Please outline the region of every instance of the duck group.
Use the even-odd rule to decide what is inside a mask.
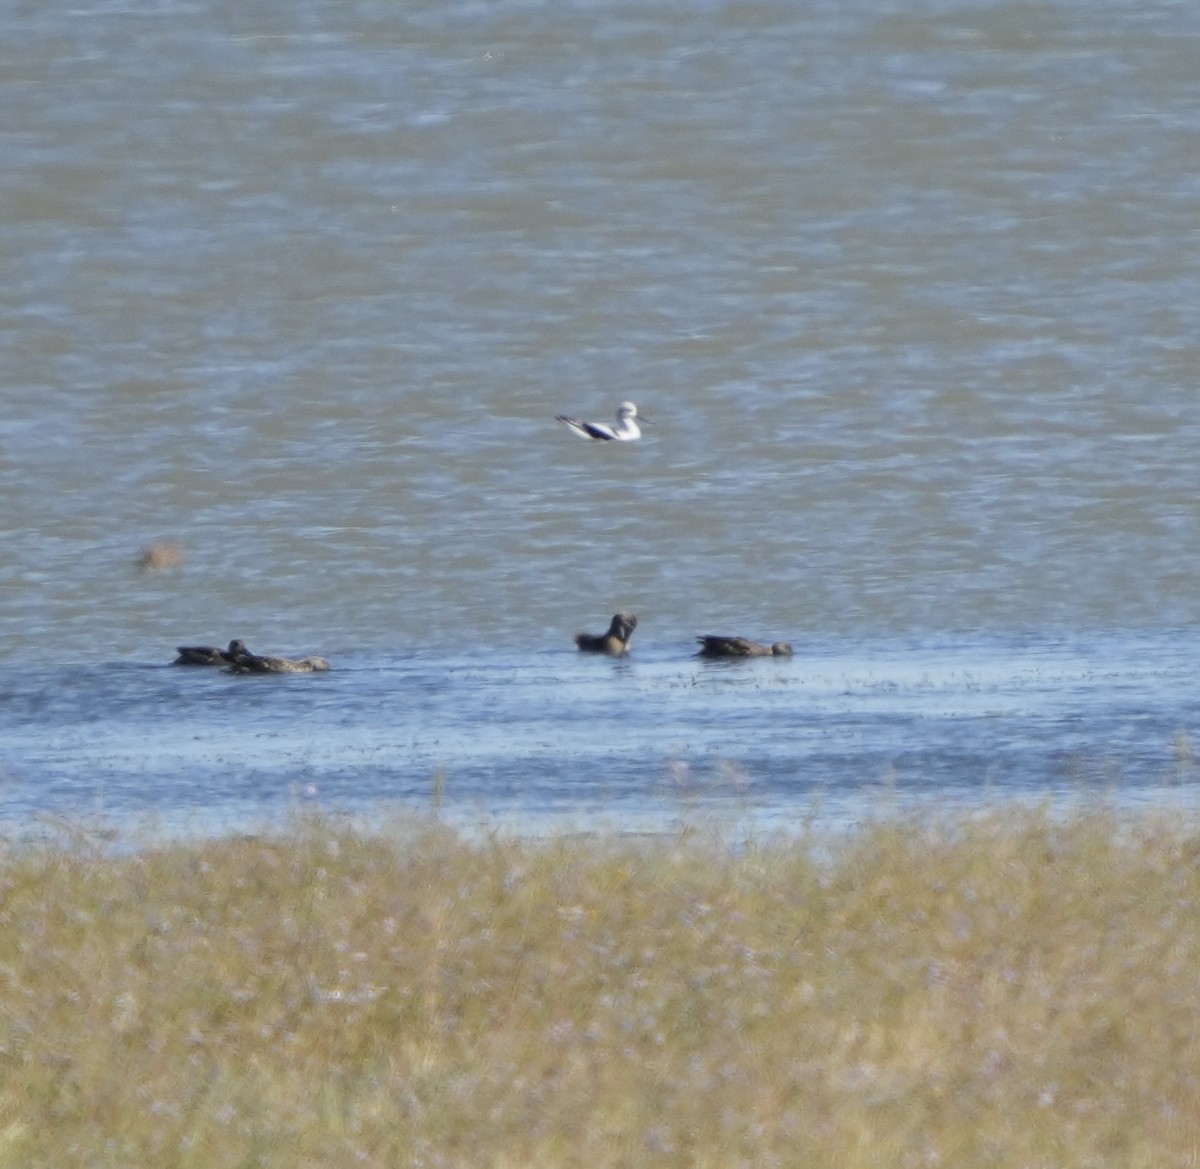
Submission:
[[[220,667],[231,674],[287,674],[325,672],[331,668],[328,659],[316,655],[297,658],[250,653],[243,640],[234,639],[223,649],[216,646],[178,646],[174,665]],[[625,442],[638,440],[641,436],[639,421],[647,421],[633,402],[623,401],[617,409],[617,424],[588,421],[564,414],[554,416],[576,435],[588,440]],[[745,636],[709,635],[697,637],[699,657],[712,658],[791,657],[793,652],[790,642],[757,642]],[[627,656],[638,619],[635,614],[622,611],[613,615],[605,633],[575,633],[573,641],[580,652],[616,657]]]
[[[792,657],[793,649],[789,642],[760,643],[741,636],[705,635],[696,639],[700,647],[697,656],[713,658]],[[628,654],[633,633],[639,623],[636,615],[628,612],[618,612],[612,617],[608,631],[602,634],[576,633],[573,640],[580,651],[619,656]]]
[[[178,646],[173,665],[195,667],[217,667],[234,674],[292,674],[328,672],[331,667],[327,658],[315,655],[297,658],[251,653],[242,639],[234,639],[224,648],[217,646]],[[741,636],[704,635],[695,639],[699,645],[697,656],[709,658],[791,657],[793,652],[790,642],[761,643]],[[594,634],[583,632],[574,634],[574,644],[582,652],[618,657],[627,655],[638,620],[636,614],[622,611],[613,614],[607,632]]]
[[[173,665],[215,667],[237,674],[289,674],[325,672],[330,670],[329,660],[315,655],[297,658],[251,653],[241,639],[233,639],[224,649],[217,646],[179,646]],[[764,657],[792,657],[792,645],[786,641],[758,642],[746,637],[708,634],[697,637],[697,657],[733,659]],[[576,435],[588,440],[625,442],[638,440],[641,436],[639,421],[647,421],[633,402],[625,401],[617,409],[617,424],[588,421],[563,414],[554,416]],[[573,641],[580,652],[618,657],[629,654],[631,638],[638,624],[637,615],[624,611],[613,615],[605,633],[575,633]]]

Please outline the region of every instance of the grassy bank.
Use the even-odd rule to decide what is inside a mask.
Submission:
[[[702,1166],[1167,1166],[1196,1164],[1200,1128],[1200,834],[1159,820],[1122,825],[1110,812],[1057,821],[1036,812],[999,811],[974,821],[887,820],[831,844],[769,843],[736,852],[708,840],[469,841],[433,825],[401,836],[363,837],[328,824],[302,826],[286,837],[174,845],[117,857],[86,845],[10,848],[0,860],[0,1166],[429,1166],[515,1167]]]

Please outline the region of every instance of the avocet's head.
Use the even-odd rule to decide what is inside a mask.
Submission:
[[[629,401],[626,401],[621,403],[617,411],[618,418],[622,420],[632,419],[638,417],[638,411],[635,404]]]

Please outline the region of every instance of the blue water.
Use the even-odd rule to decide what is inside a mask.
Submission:
[[[1186,731],[1197,713],[1190,681],[1196,641],[1174,636],[1081,642],[889,643],[864,651],[838,642],[813,645],[797,658],[718,662],[689,658],[682,647],[653,646],[623,661],[557,652],[518,655],[481,652],[468,656],[344,654],[329,675],[243,676],[215,670],[117,663],[31,671],[0,692],[5,718],[4,808],[8,821],[27,822],[38,813],[98,816],[105,821],[186,832],[276,824],[299,810],[347,812],[368,821],[406,812],[444,816],[464,825],[505,824],[527,832],[566,826],[666,831],[704,818],[721,826],[794,831],[810,821],[847,824],[896,802],[972,808],[1005,799],[1108,800],[1143,806],[1190,806],[1197,776]]]

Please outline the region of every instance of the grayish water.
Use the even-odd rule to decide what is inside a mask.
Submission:
[[[0,265],[0,664],[0,796],[9,819],[59,809],[241,820],[311,800],[327,806],[442,803],[468,815],[673,817],[681,801],[791,823],[821,804],[849,815],[878,784],[945,800],[1113,786],[1134,800],[1192,791],[1193,667],[1200,645],[1197,363],[1200,342],[1200,12],[1194,5],[978,0],[657,3],[308,0],[254,4],[164,2],[14,7],[0,15]],[[323,652],[336,667],[328,678],[252,679],[159,668],[180,644],[237,638],[262,651]],[[713,668],[690,659],[692,636],[710,631],[793,640],[797,658]],[[628,397],[654,420],[642,443],[586,445],[552,421],[559,410],[607,418]],[[624,607],[642,619],[628,663],[579,659],[569,638]],[[183,550],[180,569],[139,573],[138,550],[159,539]]]

